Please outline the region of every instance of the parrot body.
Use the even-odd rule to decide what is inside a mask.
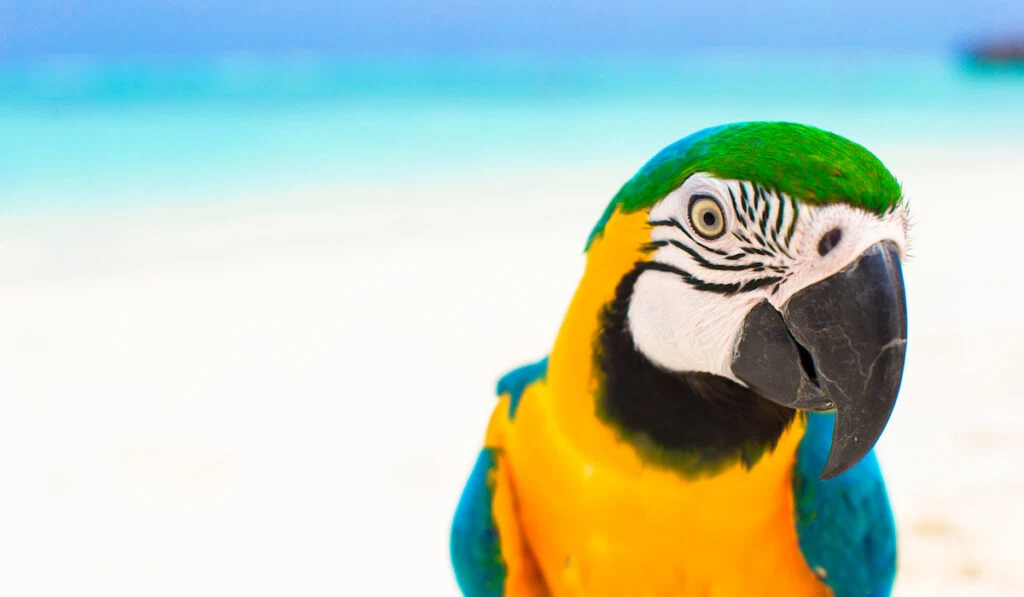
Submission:
[[[837,426],[832,412],[807,412],[761,396],[774,393],[776,362],[763,373],[747,373],[741,353],[751,352],[739,338],[757,336],[750,324],[728,342],[727,357],[739,373],[717,370],[715,363],[683,368],[670,366],[653,357],[663,346],[644,338],[645,271],[706,293],[687,305],[691,318],[723,296],[732,300],[761,283],[702,280],[674,265],[656,265],[659,238],[651,232],[664,220],[657,207],[628,207],[628,189],[646,184],[661,202],[701,169],[679,175],[680,164],[671,166],[671,183],[650,176],[669,161],[660,153],[619,193],[588,242],[587,267],[549,358],[507,374],[498,384],[499,400],[487,429],[484,444],[456,512],[451,539],[452,559],[460,589],[468,596],[763,596],[888,596],[895,574],[895,528],[879,467],[870,446],[829,480],[817,478],[829,461]],[[797,229],[797,205],[786,219],[777,182],[773,213],[768,196],[751,187],[733,200],[753,231],[736,228],[737,235],[790,254],[797,251],[771,235],[785,238],[787,225]],[[710,251],[715,261],[686,248],[683,257],[708,265],[738,266],[760,253],[725,250],[672,224],[697,246]],[[719,127],[682,140],[672,151],[684,154]],[[656,299],[653,311],[659,314],[657,329],[674,329],[662,299]],[[832,358],[808,340],[814,362],[826,367]],[[764,293],[746,297],[741,317],[754,312]],[[833,380],[811,367],[804,377],[826,387]],[[782,273],[783,266],[759,261],[754,273]],[[700,363],[707,340],[689,352],[688,362]],[[814,404],[839,408],[841,421],[846,406],[830,397]],[[801,307],[797,298],[781,312],[796,319]],[[701,201],[705,194],[686,190],[688,204]],[[785,353],[785,346],[760,349],[755,354]],[[776,293],[786,276],[772,276]]]

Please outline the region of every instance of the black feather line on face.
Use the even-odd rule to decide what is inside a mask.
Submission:
[[[697,264],[705,269],[725,271],[764,270],[765,264],[761,263],[753,263],[738,265],[718,264],[708,261],[695,250],[676,240],[669,239],[650,242],[647,246],[653,245],[659,247],[670,246],[681,250],[690,255]]]
[[[706,282],[695,277],[688,272],[666,263],[654,261],[645,262],[640,266],[643,270],[660,271],[674,274],[680,278],[689,285],[699,290],[708,291],[728,295],[734,294],[739,291],[742,285],[738,283],[722,284]]]
[[[695,238],[679,221],[674,218],[669,218],[671,219],[653,221],[649,222],[649,226],[654,227],[670,227],[675,228],[681,231],[693,242],[702,248],[710,252],[724,256],[729,254],[725,251],[707,246]]]
[[[773,237],[777,238],[777,237],[780,232],[785,218],[786,206],[787,201],[785,196],[781,194],[776,194],[779,200],[779,212],[776,218],[775,225],[773,229]]]
[[[766,286],[778,283],[782,281],[782,277],[773,277],[758,278],[746,281],[740,289],[740,292],[748,292]]]
[[[745,184],[741,181],[739,184],[741,194],[740,198],[749,219],[749,222],[753,222],[757,220],[755,212],[749,202]]]
[[[785,238],[785,244],[788,248],[790,246],[792,237],[794,233],[798,218],[799,212],[798,204],[794,198],[791,195],[789,198],[790,204],[793,210],[793,216]]]
[[[751,246],[740,247],[740,250],[746,253],[772,257],[776,256],[771,251]]]
[[[733,207],[734,213],[739,221],[744,227],[748,225],[744,217],[743,211],[739,209],[736,198],[731,186],[728,186],[727,188],[729,192],[731,202]]]
[[[773,202],[772,200],[775,196],[771,190],[763,186],[759,186],[760,192],[765,205],[763,217],[766,223],[770,222],[772,218]]]
[[[765,201],[765,207],[763,211],[759,220],[759,225],[761,232],[762,236],[767,236],[767,227],[768,221],[770,217],[770,202]]]
[[[680,278],[686,283],[698,290],[730,295],[740,292],[748,292],[781,281],[781,277],[773,276],[748,280],[742,283],[717,283],[704,281],[686,271],[666,263],[653,261],[639,263],[637,267],[644,270],[660,271],[674,274]]]
[[[793,257],[782,244],[779,240],[776,232],[773,228],[771,231],[771,236],[773,243],[774,248],[779,251],[787,257],[792,259]]]
[[[734,237],[742,242],[748,243],[753,242],[745,236],[740,230],[735,230],[731,233]]]

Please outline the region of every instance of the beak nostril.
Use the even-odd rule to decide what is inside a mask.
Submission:
[[[838,245],[842,237],[842,231],[838,228],[833,228],[824,234],[819,243],[818,247],[818,251],[821,256],[825,256],[834,248]]]

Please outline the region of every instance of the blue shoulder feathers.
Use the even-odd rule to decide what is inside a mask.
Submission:
[[[835,597],[886,597],[890,594],[896,567],[896,548],[895,525],[882,475],[873,451],[850,470],[832,479],[822,481],[819,477],[829,451],[835,417],[831,414],[809,413],[806,433],[799,446],[793,480],[799,543],[806,561],[832,590]]]
[[[513,419],[520,400],[526,388],[536,381],[545,377],[547,371],[548,357],[544,356],[541,360],[529,365],[522,366],[506,374],[498,381],[497,392],[499,396],[506,393],[510,393],[509,418]]]

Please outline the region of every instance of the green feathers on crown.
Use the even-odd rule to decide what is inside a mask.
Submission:
[[[901,186],[880,160],[863,147],[840,136],[806,125],[778,122],[745,122],[725,125],[702,130],[668,146],[651,159],[616,194],[593,230],[587,243],[587,249],[595,238],[601,235],[607,222],[616,209],[628,212],[651,207],[695,173],[706,172],[719,178],[750,181],[810,204],[844,203],[882,215],[900,202]]]

